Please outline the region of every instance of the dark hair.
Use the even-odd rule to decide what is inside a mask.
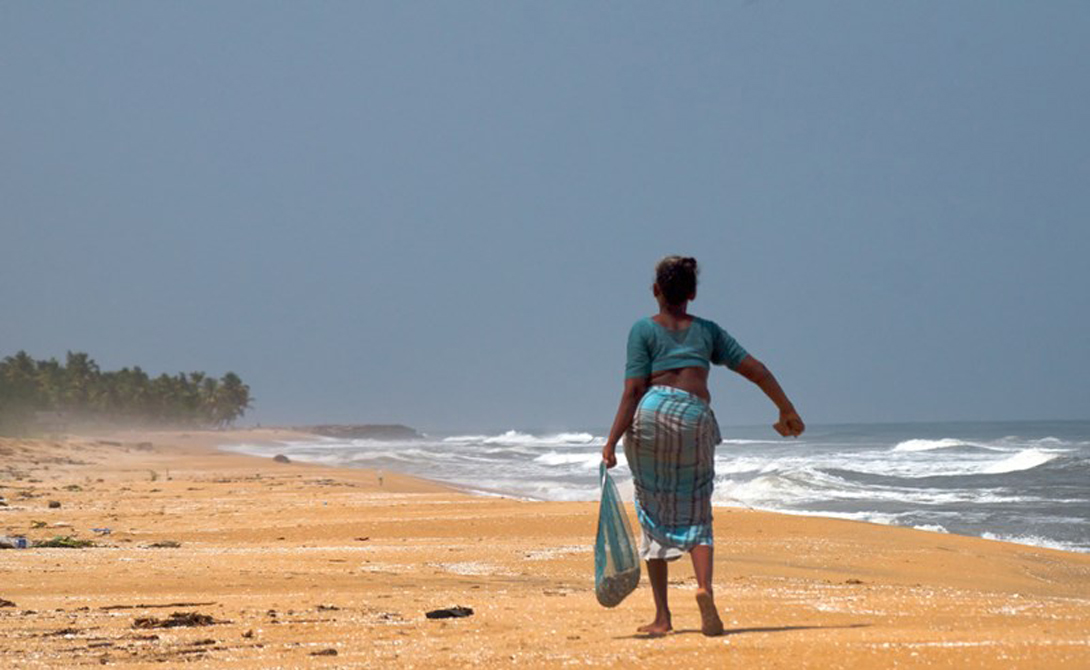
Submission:
[[[656,284],[664,297],[667,303],[671,305],[679,305],[690,299],[696,289],[698,269],[696,259],[691,257],[668,256],[659,261],[656,267]]]

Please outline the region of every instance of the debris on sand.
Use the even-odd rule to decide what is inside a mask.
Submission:
[[[218,604],[214,601],[208,601],[204,602],[179,602],[160,604],[138,603],[140,604],[120,604],[103,606],[98,609],[104,611],[108,611],[126,609],[140,609],[163,608],[193,607],[198,606],[210,606]]]
[[[25,549],[30,544],[24,536],[0,536],[0,549]]]
[[[282,454],[278,454],[273,457],[273,461],[279,463],[285,463],[283,464],[291,463],[291,460],[286,456]]]
[[[165,619],[160,619],[156,617],[142,617],[135,619],[133,627],[142,629],[163,628],[208,626],[224,622],[218,622],[212,616],[195,612],[175,612]]]
[[[460,606],[438,609],[430,611],[425,614],[426,618],[431,619],[460,618],[471,616],[474,612],[472,608]]]
[[[154,549],[169,548],[181,548],[181,543],[177,541],[171,540],[162,540],[164,541],[159,541],[146,545],[146,548]]]
[[[18,607],[14,602],[1,598],[0,599],[0,608],[11,607]]]
[[[51,539],[47,540],[35,541],[33,545],[36,548],[64,548],[77,549],[90,547],[94,547],[94,542],[90,540],[76,538],[72,536],[55,536]]]
[[[323,650],[315,651],[310,653],[311,656],[338,656],[338,651],[333,648],[328,648]]]
[[[47,502],[50,509],[54,509],[59,508],[62,506],[60,502],[55,500],[51,500]]]

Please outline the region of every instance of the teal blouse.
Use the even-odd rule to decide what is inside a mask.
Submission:
[[[627,348],[626,378],[647,377],[655,372],[693,366],[709,369],[711,364],[724,365],[733,370],[748,356],[747,351],[722,328],[712,321],[695,317],[687,329],[675,331],[668,330],[648,317],[635,322],[630,331]]]

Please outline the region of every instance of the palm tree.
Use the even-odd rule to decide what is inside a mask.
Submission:
[[[79,412],[87,410],[94,393],[100,373],[98,366],[86,353],[68,351],[64,374],[65,378],[64,403],[69,409]]]
[[[54,357],[48,360],[37,361],[36,375],[41,402],[41,409],[60,409],[65,387],[65,370]]]
[[[214,421],[222,427],[229,425],[237,418],[242,416],[246,409],[250,408],[251,404],[250,390],[234,372],[228,372],[220,379],[220,386],[216,397]]]
[[[162,374],[152,379],[138,366],[103,372],[87,353],[68,351],[65,366],[54,359],[36,361],[24,351],[0,360],[0,429],[20,431],[20,426],[30,426],[33,411],[63,410],[93,419],[109,418],[183,425],[210,425],[225,427],[242,415],[251,405],[250,389],[234,372],[227,372],[220,380],[198,371],[173,375]]]
[[[201,402],[201,416],[204,422],[212,425],[216,425],[216,416],[217,398],[219,394],[219,381],[214,377],[203,377],[201,384],[200,392]]]

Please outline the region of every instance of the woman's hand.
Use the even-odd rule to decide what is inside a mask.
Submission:
[[[792,409],[787,411],[781,411],[779,421],[773,426],[778,433],[784,437],[797,437],[803,433],[805,429],[805,425],[798,413]]]
[[[613,468],[617,463],[615,451],[616,449],[615,445],[607,443],[603,448],[602,453],[602,459],[605,463],[607,468]]]

